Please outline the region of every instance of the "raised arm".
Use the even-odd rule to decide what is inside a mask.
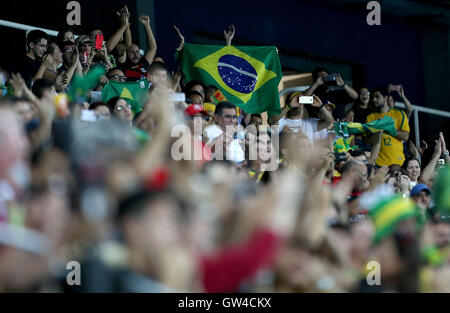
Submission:
[[[176,50],[179,51],[181,51],[183,49],[185,41],[184,37],[181,33],[178,27],[174,25],[173,26],[173,27],[176,33],[179,40],[179,45]]]
[[[318,87],[324,84],[323,78],[319,76],[315,82],[305,91],[304,95],[307,96],[311,96]]]
[[[229,46],[231,46],[231,43],[235,33],[235,29],[234,25],[230,25],[228,31],[224,30],[224,36],[226,41],[226,45]]]
[[[398,90],[397,91],[402,100],[405,104],[405,113],[408,119],[409,119],[413,111],[412,105],[410,101],[409,101],[405,95],[404,90],[402,85],[400,85],[400,89]]]
[[[351,87],[345,83],[345,82],[340,75],[341,74],[337,74],[337,79],[336,81],[338,86],[343,88],[349,96],[351,98],[354,100],[357,100],[358,98],[358,93]]]
[[[368,164],[372,164],[374,165],[376,161],[377,160],[381,145],[382,131],[379,132],[372,135],[372,146],[370,158],[368,160]]]
[[[53,57],[50,55],[52,54],[48,54],[43,57],[42,62],[36,74],[34,75],[33,80],[34,81],[36,81],[38,79],[42,79],[47,68],[50,67],[53,62]]]
[[[439,140],[435,140],[435,149],[431,159],[420,175],[419,180],[428,185],[433,175],[434,170],[441,155],[442,151],[441,149],[442,147],[441,143],[439,138]]]
[[[126,6],[119,12],[117,12],[117,14],[120,19],[120,26],[116,31],[106,43],[106,47],[108,52],[110,52],[114,50],[114,49],[121,40],[128,27],[129,23],[129,18],[130,14]]]
[[[323,119],[322,119],[318,122],[317,129],[318,130],[324,129],[329,127],[334,123],[334,119],[332,115],[326,108],[322,103],[319,97],[313,95],[314,100],[312,106],[315,107],[319,108],[321,113],[323,114]]]
[[[152,63],[156,54],[157,48],[157,46],[155,38],[150,26],[150,19],[148,15],[140,15],[139,20],[144,26],[146,34],[147,42],[147,50],[144,56],[145,58],[148,62],[150,64]]]

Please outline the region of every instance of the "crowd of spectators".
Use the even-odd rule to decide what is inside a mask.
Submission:
[[[354,89],[338,75],[319,67],[313,74],[313,83],[306,91],[287,95],[280,114],[266,118],[261,114],[248,114],[230,101],[216,102],[213,96],[219,86],[208,86],[200,81],[184,81],[181,72],[172,73],[157,54],[157,43],[147,15],[138,16],[146,35],[146,47],[141,47],[131,38],[130,19],[135,18],[125,6],[118,14],[119,25],[116,32],[96,48],[101,29],[78,35],[69,29],[61,30],[55,39],[38,29],[28,33],[22,67],[11,73],[1,72],[4,81],[0,98],[0,292],[53,292],[450,292],[450,259],[449,156],[444,135],[438,131],[433,145],[416,147],[410,139],[409,119],[413,110],[402,85]],[[336,152],[335,122],[366,124],[386,116],[394,120],[397,136],[391,136],[382,130],[355,135],[347,151]],[[114,97],[104,102],[101,92],[113,82],[135,82],[144,79],[149,82],[148,97],[141,111],[135,110],[128,97]],[[68,284],[66,264],[76,260],[81,266],[81,284]],[[368,278],[370,260],[380,263],[380,284],[371,284]],[[103,72],[88,88],[80,87],[99,67]],[[231,45],[235,30],[233,25],[225,33],[225,45]],[[400,97],[406,106],[405,110],[394,108],[394,97]],[[180,40],[179,52],[183,49],[184,39],[179,29],[173,27]],[[302,104],[300,96],[313,96],[313,104]],[[432,158],[424,158],[427,149],[433,149]]]

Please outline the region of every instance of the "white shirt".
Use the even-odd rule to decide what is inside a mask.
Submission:
[[[323,129],[318,131],[317,127],[319,120],[315,118],[299,119],[295,119],[283,118],[279,120],[278,133],[282,133],[281,132],[285,126],[287,126],[294,129],[294,133],[296,129],[301,129],[309,139],[312,143],[315,140],[319,140],[327,138],[328,134],[328,129]]]

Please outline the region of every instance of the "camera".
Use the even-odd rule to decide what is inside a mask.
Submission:
[[[337,86],[337,74],[332,74],[325,76],[323,79],[325,84],[327,84],[329,86]]]

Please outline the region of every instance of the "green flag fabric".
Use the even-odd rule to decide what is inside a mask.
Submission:
[[[105,85],[102,91],[102,101],[106,103],[113,97],[118,97],[126,99],[129,104],[131,104],[134,114],[141,112],[148,97],[149,84],[147,79],[142,79],[135,82],[123,82],[109,81],[109,83]]]
[[[337,136],[342,136],[346,138],[353,134],[356,135],[361,135],[366,136],[378,132],[382,130],[388,134],[392,136],[397,136],[397,132],[394,121],[390,116],[385,116],[381,119],[377,120],[364,124],[360,123],[346,122],[335,122],[334,126],[334,130]]]
[[[105,69],[101,66],[96,66],[90,70],[85,76],[78,75],[73,78],[70,89],[68,93],[70,102],[81,103],[86,100],[86,92],[95,87],[98,83],[100,77],[105,74]]]
[[[175,55],[179,63],[186,82],[193,80],[199,80],[206,84],[217,86],[228,100],[250,114],[268,112],[269,116],[276,115],[281,113],[278,91],[278,86],[282,77],[279,57],[275,46],[228,46],[185,44],[183,50]]]
[[[446,215],[450,214],[450,165],[446,165],[438,170],[438,175],[434,185],[433,192],[433,198],[436,204],[438,212]]]
[[[358,146],[351,146],[351,143],[354,138],[354,136],[352,136],[348,138],[347,139],[343,137],[337,137],[334,142],[334,152],[337,153],[342,153],[347,152],[350,150],[354,150],[358,148]]]

